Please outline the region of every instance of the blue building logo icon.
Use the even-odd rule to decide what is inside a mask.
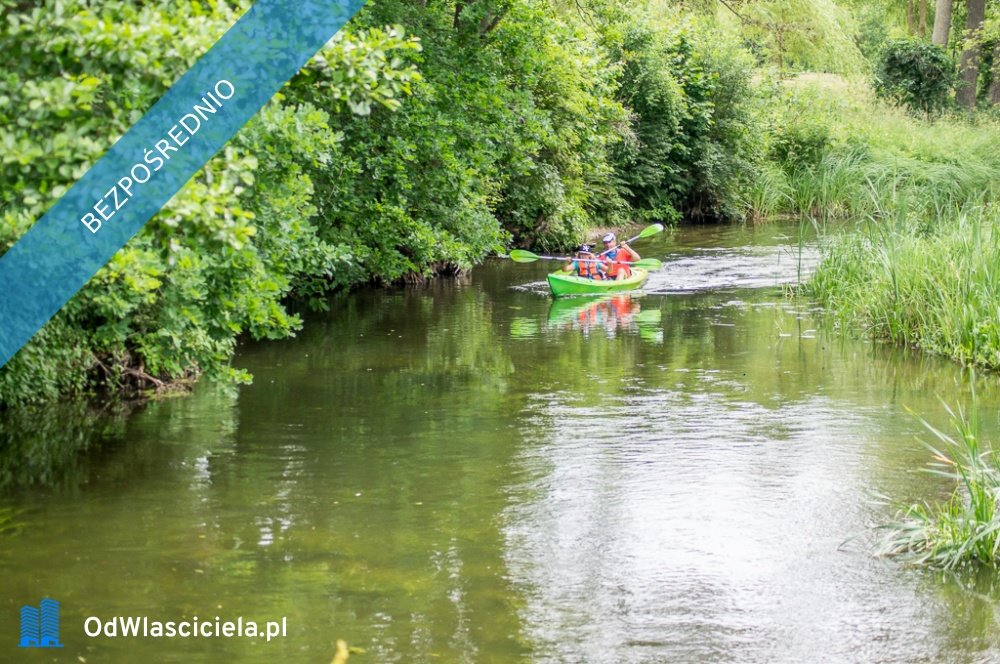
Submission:
[[[42,600],[38,608],[26,605],[21,608],[20,637],[19,647],[28,648],[54,648],[63,647],[59,640],[59,602],[47,598]]]

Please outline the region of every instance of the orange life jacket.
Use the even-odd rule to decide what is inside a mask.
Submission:
[[[627,251],[622,251],[621,247],[617,246],[604,255],[610,262],[607,273],[609,277],[617,277],[619,270],[623,270],[627,278],[631,275],[631,269],[628,264],[632,260],[630,255]]]
[[[597,262],[584,262],[583,259],[573,260],[576,267],[577,275],[581,277],[599,280],[603,278],[603,276],[600,271]]]

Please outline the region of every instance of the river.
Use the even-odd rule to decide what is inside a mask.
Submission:
[[[951,363],[861,340],[790,290],[817,263],[817,241],[793,224],[681,228],[635,247],[666,262],[641,293],[604,300],[553,304],[543,285],[549,265],[490,261],[464,278],[395,290],[366,290],[335,298],[292,341],[244,344],[234,364],[254,374],[254,384],[228,391],[201,383],[193,394],[99,413],[77,404],[60,404],[41,414],[9,414],[0,425],[0,571],[3,581],[0,652],[15,654],[18,609],[47,595],[61,602],[63,650],[43,651],[48,662],[330,662],[338,637],[361,649],[349,662],[1000,662],[999,593],[996,575],[945,575],[871,557],[872,525],[890,520],[896,503],[944,497],[950,487],[922,471],[930,457],[920,440],[931,440],[915,413],[947,429],[945,403],[969,405],[970,376]],[[88,617],[147,616],[152,620],[287,620],[287,636],[277,638],[87,638],[83,625]],[[993,379],[977,379],[983,437],[997,440],[999,394]]]

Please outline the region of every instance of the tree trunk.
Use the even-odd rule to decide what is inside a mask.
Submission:
[[[975,108],[976,94],[976,88],[979,60],[979,49],[977,45],[965,50],[962,55],[960,69],[962,82],[956,96],[958,103],[970,109]],[[968,0],[967,7],[967,16],[965,38],[972,38],[972,33],[980,28],[983,22],[985,13],[985,0]]]
[[[991,105],[996,105],[1000,104],[1000,42],[994,48],[993,57],[992,78],[989,90],[989,101]]]
[[[916,34],[916,23],[914,11],[913,0],[907,0],[906,5],[906,22],[909,36],[912,36]]]
[[[776,48],[777,46],[778,64],[779,72],[783,74],[784,70],[783,58],[784,54],[783,39],[783,30],[781,27],[775,26],[774,32]]]
[[[927,34],[927,0],[917,0],[919,4],[918,6],[919,24],[919,34],[921,38],[926,38]]]
[[[952,12],[952,0],[937,0],[936,2],[934,27],[932,39],[932,43],[941,46],[947,46],[949,38]]]

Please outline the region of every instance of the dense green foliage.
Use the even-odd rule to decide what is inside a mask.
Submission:
[[[374,4],[359,19],[366,22],[401,21],[419,35],[425,45],[420,67],[423,77],[413,96],[395,113],[345,120],[345,161],[324,172],[320,181],[325,201],[320,216],[329,222],[329,231],[350,237],[357,248],[380,263],[371,275],[389,281],[440,263],[466,268],[513,235],[521,243],[552,247],[576,241],[589,224],[622,222],[623,205],[611,186],[607,147],[618,139],[615,127],[624,121],[624,109],[610,98],[612,80],[598,50],[540,4],[526,3],[508,5],[495,29],[485,29],[477,16],[464,17],[445,5]]]
[[[626,24],[625,29],[607,39],[614,59],[624,64],[617,96],[632,112],[630,139],[622,142],[616,152],[617,168],[637,216],[649,219],[674,219],[682,211],[692,217],[719,216],[732,219],[742,216],[742,188],[749,182],[759,140],[757,129],[757,92],[751,84],[752,66],[749,55],[725,42],[714,42],[687,27],[667,32],[658,31],[648,24]]]
[[[929,113],[943,110],[950,104],[956,77],[955,65],[942,48],[919,40],[907,39],[890,41],[881,52],[876,63],[874,90],[880,97],[925,113]]]
[[[864,60],[857,44],[857,20],[845,4],[827,0],[732,0],[712,6],[719,18],[741,33],[761,59],[783,71],[805,70],[846,74],[855,73],[864,69]]]
[[[204,370],[222,376],[241,332],[257,338],[280,338],[294,332],[300,321],[281,304],[300,278],[340,271],[352,258],[341,244],[325,241],[314,229],[313,185],[305,172],[334,158],[342,136],[330,127],[328,112],[306,103],[292,105],[275,101],[270,104],[158,214],[0,373],[0,402],[11,403],[82,390],[97,377],[114,384],[154,385]],[[99,9],[84,3],[61,2],[59,11],[37,9],[8,15],[0,34],[0,45],[11,63],[0,83],[0,144],[5,145],[0,162],[3,210],[0,214],[0,248],[6,248],[145,111],[237,17],[222,5],[210,9],[198,2],[172,3],[168,9],[125,2],[103,2]],[[368,32],[359,37],[348,34],[322,52],[330,66],[326,71],[314,63],[307,74],[341,89],[338,98],[354,105],[383,101],[368,88],[368,77],[380,78],[385,89],[402,91],[416,73],[403,63],[386,63],[378,54],[411,49],[417,44],[397,35]],[[376,59],[347,77],[340,62],[348,51]]]
[[[662,13],[623,11],[612,4],[583,14],[537,0],[426,3],[385,0],[371,4],[331,43],[63,309],[0,373],[0,404],[51,398],[104,382],[114,387],[157,387],[201,372],[247,380],[227,367],[239,337],[280,338],[296,333],[301,320],[286,307],[292,297],[323,307],[326,292],[366,282],[389,282],[467,268],[511,242],[548,249],[577,242],[590,228],[652,219],[675,220],[682,215],[736,217],[743,213],[742,186],[750,180],[760,144],[751,59],[728,37]],[[0,84],[1,250],[17,239],[238,16],[236,3],[51,0],[38,8],[1,0],[0,45],[13,63]]]

